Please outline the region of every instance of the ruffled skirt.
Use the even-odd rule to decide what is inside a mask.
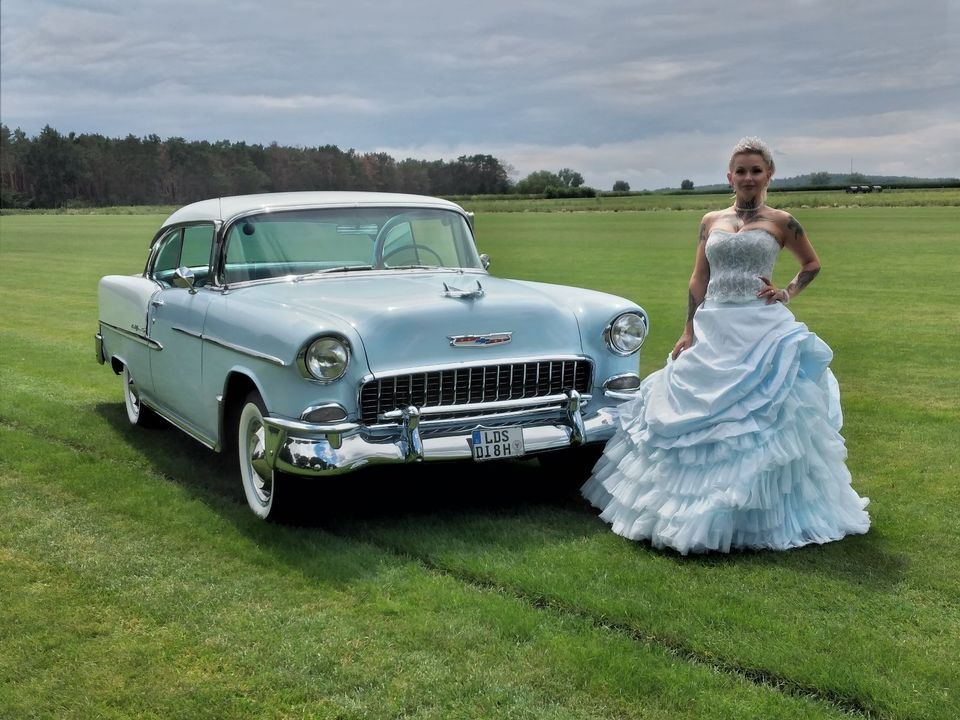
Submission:
[[[839,432],[842,422],[838,385],[829,367],[833,351],[780,303],[768,305],[762,300],[739,303],[719,303],[708,300],[694,315],[695,345],[644,380],[637,398],[620,407],[620,425],[581,491],[616,533],[633,540],[649,539],[655,547],[670,547],[684,554],[736,548],[784,549],[837,540],[846,535],[864,533],[869,529],[868,499],[859,497],[851,486],[844,441]]]

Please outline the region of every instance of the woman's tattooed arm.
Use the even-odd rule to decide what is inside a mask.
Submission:
[[[795,241],[805,237],[805,233],[799,222],[791,216],[787,223],[787,232],[792,234]]]
[[[799,252],[803,267],[784,289],[790,297],[795,296],[811,283],[820,271],[820,262],[811,246],[803,228],[796,219],[790,216],[786,224],[785,233],[785,244],[789,244]]]
[[[688,310],[687,321],[691,322],[697,309],[703,303],[703,298],[697,299],[692,292],[688,292]]]
[[[819,266],[818,268],[810,270],[801,270],[789,284],[784,289],[792,296],[794,296],[804,289],[816,277],[820,270]]]
[[[698,298],[694,293],[692,287],[688,293],[688,306],[687,323],[691,322],[696,310],[702,303],[704,299],[702,295]],[[699,251],[705,247],[708,235],[706,223],[701,223],[698,236]]]

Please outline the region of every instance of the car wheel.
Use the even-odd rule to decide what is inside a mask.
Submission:
[[[267,456],[264,416],[268,413],[259,392],[251,391],[241,406],[236,426],[236,441],[241,479],[249,508],[260,518],[272,521],[282,521],[288,519],[290,509],[297,503],[292,496],[293,487],[287,476],[270,468]]]
[[[132,425],[142,427],[156,427],[162,424],[161,418],[150,408],[142,404],[137,386],[128,368],[124,364],[122,374],[125,406],[128,419]]]

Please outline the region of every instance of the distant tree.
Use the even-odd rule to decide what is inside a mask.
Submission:
[[[830,172],[824,171],[811,173],[809,181],[811,185],[821,186],[830,184],[832,176]]]
[[[582,185],[577,187],[561,186],[549,186],[544,189],[543,196],[548,199],[589,198],[596,197],[596,190],[586,185]]]
[[[453,165],[454,174],[456,179],[456,186],[454,194],[501,194],[507,192],[510,184],[506,167],[496,158],[490,155],[477,154],[470,156],[460,156]]]
[[[33,139],[0,123],[0,207],[34,207],[179,204],[210,197],[249,193],[300,190],[371,190],[411,192],[429,195],[502,194],[512,192],[511,168],[490,155],[461,156],[454,162],[407,159],[400,162],[383,152],[360,153],[330,145],[312,147],[266,146],[226,141],[189,141],[179,136],[161,140],[159,136],[110,138],[95,134],[63,135],[48,125]],[[555,173],[533,174],[531,193],[542,193],[546,186],[579,191],[580,174],[569,170],[564,182]]]
[[[30,191],[26,169],[25,156],[29,149],[31,142],[23,131],[19,128],[11,132],[6,125],[0,124],[0,207],[15,207],[25,205],[29,200],[28,196]]]
[[[584,184],[584,177],[578,172],[574,171],[569,168],[564,168],[558,171],[557,176],[560,180],[561,185],[567,187],[579,187]]]
[[[690,190],[694,189],[694,185],[693,181],[688,179],[684,179],[681,183],[680,188],[682,190]]]
[[[47,124],[29,147],[24,160],[27,173],[33,180],[33,197],[30,203],[37,207],[60,207],[77,198],[78,185],[83,172],[82,159],[77,146],[76,137],[73,133],[65,137]]]
[[[517,183],[517,192],[521,194],[540,194],[544,192],[547,187],[558,187],[563,185],[563,183],[557,174],[546,170],[541,170],[532,173]]]
[[[615,192],[626,192],[630,190],[630,186],[629,183],[623,180],[618,180],[614,182],[612,189]]]
[[[365,190],[390,192],[399,190],[397,167],[395,160],[387,154],[382,153],[365,153],[359,157],[359,166],[361,170],[360,185]]]
[[[852,185],[865,184],[869,182],[867,177],[861,173],[857,172],[853,172],[848,176],[847,180],[848,184]]]
[[[424,160],[419,160],[408,158],[398,163],[397,168],[401,187],[407,192],[417,194],[427,194],[431,192],[429,169],[429,162]]]

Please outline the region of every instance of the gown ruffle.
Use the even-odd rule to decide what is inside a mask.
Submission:
[[[637,398],[621,406],[619,426],[581,492],[618,534],[634,540],[649,539],[654,547],[670,547],[683,554],[746,548],[784,549],[837,540],[848,534],[866,533],[869,527],[868,501],[853,490],[847,466],[838,385],[829,367],[833,351],[781,304],[757,299],[744,302],[718,302],[708,299],[694,315],[695,344],[643,381]]]

